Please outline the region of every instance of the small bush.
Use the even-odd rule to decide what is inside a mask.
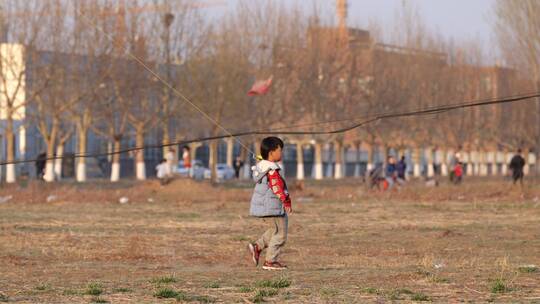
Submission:
[[[187,301],[193,301],[201,303],[214,303],[216,300],[208,296],[193,296]]]
[[[322,288],[320,291],[321,295],[325,296],[326,297],[333,297],[337,295],[338,295],[339,292],[340,291],[334,288]]]
[[[259,287],[263,287],[279,289],[286,288],[290,286],[291,285],[291,281],[289,279],[285,278],[279,278],[281,279],[271,280],[264,280],[257,282],[256,286]]]
[[[109,301],[107,301],[107,300],[100,297],[94,297],[91,301],[91,303],[109,303]]]
[[[117,288],[113,289],[113,292],[118,293],[127,293],[132,292],[132,290],[128,288]]]
[[[378,294],[381,292],[377,289],[372,287],[365,287],[367,288],[363,288],[362,290],[364,293],[373,294]]]
[[[537,267],[533,265],[530,265],[526,266],[522,266],[518,268],[519,272],[524,273],[534,273],[538,271],[538,267]]]
[[[411,300],[414,301],[430,301],[430,299],[427,295],[420,293],[416,293],[412,295]]]
[[[160,277],[152,279],[151,282],[157,284],[164,284],[173,283],[177,282],[177,279],[173,276],[163,276],[165,277]]]
[[[210,288],[215,289],[220,288],[220,286],[219,282],[211,282],[204,285],[205,288]]]
[[[102,294],[103,293],[103,289],[102,284],[98,283],[90,283],[87,287],[86,292],[84,292],[88,295],[98,296]]]
[[[35,287],[35,289],[39,291],[47,291],[52,289],[50,284],[41,284]]]
[[[63,295],[69,296],[80,295],[81,295],[81,292],[77,290],[71,289],[67,289],[63,291]]]
[[[241,286],[238,291],[241,293],[249,293],[255,290],[253,289],[255,288],[248,286]]]
[[[511,290],[503,279],[500,278],[495,280],[491,283],[491,292],[494,293],[505,293]]]
[[[262,289],[258,290],[253,299],[252,299],[254,303],[260,303],[265,301],[265,297],[272,297],[278,294],[278,290],[274,289]]]
[[[162,288],[160,289],[154,293],[154,297],[161,298],[175,298],[180,295],[179,294],[178,292],[172,289],[168,288]]]

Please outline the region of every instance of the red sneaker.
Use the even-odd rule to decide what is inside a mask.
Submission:
[[[248,248],[252,256],[252,259],[256,267],[258,264],[261,251],[258,247],[258,245],[253,243],[249,243],[248,246]]]
[[[282,264],[278,262],[270,262],[266,261],[263,265],[263,269],[268,270],[286,270],[287,268],[287,266]]]

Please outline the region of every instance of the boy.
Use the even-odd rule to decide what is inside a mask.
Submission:
[[[262,160],[258,162],[256,166],[252,167],[254,180],[256,183],[251,202],[250,215],[255,217],[264,218],[266,222],[270,224],[270,228],[254,243],[248,245],[253,261],[256,266],[259,264],[259,258],[262,251],[267,248],[263,269],[270,270],[284,270],[288,267],[278,262],[279,255],[287,240],[288,218],[288,214],[292,213],[291,201],[284,178],[281,174],[281,169],[277,163],[282,157],[283,141],[276,137],[269,137],[262,140],[260,149]]]

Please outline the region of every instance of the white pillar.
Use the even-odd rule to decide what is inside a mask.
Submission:
[[[493,176],[497,176],[498,174],[497,156],[497,152],[489,152],[487,157],[488,159],[488,161],[491,165],[492,170],[491,171],[491,175]]]
[[[303,152],[303,148],[301,143],[297,143],[296,145],[296,149],[297,157],[296,156],[297,164],[297,180],[304,180],[304,165]]]
[[[536,165],[536,161],[537,161],[535,153],[529,153],[528,157],[528,161],[526,165],[526,166],[529,170],[529,173],[531,173],[531,166],[532,166]]]
[[[15,183],[16,181],[16,169],[15,164],[7,164],[6,167],[6,182],[9,183]]]
[[[442,153],[442,157],[441,172],[442,176],[448,176],[449,172],[448,168],[450,163],[449,163],[448,159],[449,155],[452,155],[452,152],[447,150],[440,152]]]
[[[425,150],[426,156],[427,154],[426,160],[427,158],[427,176],[430,178],[434,176],[434,165],[433,154],[433,150],[430,148],[429,148]]]
[[[19,136],[18,140],[19,150],[19,158],[24,160],[26,157],[26,130],[24,125],[21,125],[19,128]]]
[[[113,162],[111,166],[111,182],[118,182],[120,179],[120,163],[118,162]]]
[[[523,156],[523,157],[525,160],[525,164],[524,168],[523,173],[528,176],[530,172],[530,167],[531,153],[528,152],[528,150],[525,150]]]
[[[77,163],[77,167],[76,178],[77,182],[86,182],[87,178],[86,169],[86,163],[85,159],[81,157]]]
[[[506,152],[505,155],[505,160],[502,167],[503,167],[503,173],[505,176],[508,175],[509,171],[509,165],[513,156],[511,152]]]
[[[145,162],[137,162],[136,165],[136,176],[137,180],[143,181],[141,180],[146,180],[146,173]],[[141,153],[142,153],[142,151],[138,151]]]
[[[467,168],[466,173],[467,176],[473,176],[474,166],[471,156],[471,153],[469,152],[463,152],[463,162],[467,164]]]
[[[361,146],[362,145],[358,144],[355,153],[356,151],[356,160],[354,173],[354,177],[360,177],[360,170],[361,152]]]
[[[496,161],[498,165],[501,165],[501,170],[500,174],[504,176],[506,176],[507,172],[507,166],[505,161],[506,161],[505,157],[505,153],[501,151],[498,151],[496,154]]]
[[[323,179],[323,173],[322,154],[322,144],[316,141],[315,146],[315,154],[314,159],[315,157],[314,166],[314,173],[315,173],[314,177],[317,181]]]
[[[421,159],[420,150],[419,148],[415,148],[413,151],[413,164],[414,162],[413,169],[413,176],[416,177],[421,177],[421,163],[420,165]]]
[[[344,175],[343,172],[343,147],[342,143],[336,141],[335,146],[335,163],[334,178],[337,179],[342,179]]]
[[[370,171],[374,169],[374,163],[375,155],[374,146],[372,145],[370,145],[368,149],[368,154],[367,171],[366,173],[369,174]]]
[[[478,159],[479,165],[479,175],[484,177],[488,175],[487,164],[487,158],[486,153],[485,151],[481,151],[480,150]]]
[[[472,151],[469,153],[469,157],[471,166],[471,175],[477,176],[478,174],[478,160],[477,153],[476,151]]]

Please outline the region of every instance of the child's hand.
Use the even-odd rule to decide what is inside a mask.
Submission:
[[[293,212],[292,207],[292,203],[290,197],[287,197],[287,198],[284,204],[284,210],[287,212],[285,213],[291,214]]]

